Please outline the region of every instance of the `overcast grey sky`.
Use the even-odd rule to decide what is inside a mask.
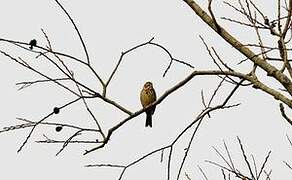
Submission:
[[[145,115],[143,114],[135,118],[113,134],[109,143],[102,149],[86,156],[82,155],[84,150],[92,148],[92,145],[69,145],[57,158],[55,154],[63,146],[59,144],[38,144],[33,141],[44,139],[43,134],[53,138],[60,139],[72,134],[72,131],[65,129],[59,133],[55,132],[53,127],[48,128],[43,126],[37,127],[31,139],[20,154],[16,152],[29,132],[28,128],[0,134],[1,149],[0,158],[1,177],[5,179],[92,179],[117,179],[121,170],[112,168],[84,168],[83,165],[101,163],[128,164],[146,153],[170,143],[203,109],[200,94],[202,88],[209,99],[220,80],[214,77],[200,77],[194,79],[184,87],[175,92],[157,107],[153,119],[153,128],[144,128]],[[121,52],[155,37],[154,41],[166,47],[174,57],[192,64],[197,69],[216,69],[198,35],[203,36],[208,44],[214,46],[223,59],[238,70],[248,72],[252,64],[248,62],[240,66],[235,65],[244,57],[228,45],[198,18],[182,0],[161,0],[85,1],[73,0],[69,1],[60,1],[72,16],[80,30],[88,49],[92,65],[104,80],[109,76],[119,57]],[[195,137],[181,179],[186,179],[185,172],[193,179],[203,179],[197,165],[202,167],[210,179],[221,179],[221,170],[205,162],[206,159],[223,163],[211,147],[214,146],[223,151],[223,139],[229,145],[231,153],[237,165],[247,172],[236,139],[236,135],[241,138],[248,154],[253,154],[260,164],[270,149],[272,152],[268,167],[273,169],[271,179],[290,179],[292,173],[281,161],[286,160],[292,163],[291,154],[292,150],[286,138],[286,134],[292,137],[291,126],[281,118],[277,102],[266,94],[249,86],[238,90],[231,100],[231,104],[242,103],[239,107],[216,112],[204,121]],[[37,39],[39,45],[45,46],[46,42],[41,31],[42,27],[51,39],[53,49],[85,59],[81,44],[75,31],[65,15],[53,0],[28,0],[24,1],[11,0],[3,1],[0,13],[1,21],[0,38],[4,38],[28,42],[33,38]],[[180,64],[174,63],[165,78],[161,77],[169,62],[169,58],[165,52],[153,46],[147,46],[133,52],[125,57],[112,82],[109,86],[108,96],[134,112],[140,109],[139,93],[145,81],[152,80],[158,96],[188,75],[193,70]],[[37,121],[52,111],[52,107],[61,105],[73,99],[72,95],[52,84],[38,85],[19,91],[15,83],[41,78],[28,70],[23,68],[1,55],[0,60],[0,79],[2,83],[0,97],[1,116],[0,127],[22,123],[15,118],[20,117]],[[123,179],[166,179],[167,150],[164,155],[164,161],[160,164],[160,153],[150,158],[127,170]],[[88,127],[94,125],[80,102],[62,111],[59,115],[51,117],[48,121],[67,123]],[[113,107],[95,99],[88,103],[105,130],[127,116]],[[21,57],[51,75],[55,73],[42,59],[35,59],[35,55],[13,46],[0,42],[0,49],[8,52],[16,57]],[[233,35],[245,42],[255,42],[255,33],[251,30],[220,20]],[[96,90],[100,90],[100,86],[92,74],[73,63],[74,72],[79,79]],[[172,166],[172,180],[176,175],[178,166],[188,139],[184,139],[176,146]],[[219,1],[213,4],[215,15],[234,17],[238,14]],[[274,12],[275,4],[263,5],[255,1],[271,19],[277,17]],[[215,102],[219,103],[234,86],[224,84]],[[207,0],[200,0],[199,2],[205,9]],[[274,39],[266,39],[265,43],[272,43]],[[189,132],[184,137],[189,138]]]

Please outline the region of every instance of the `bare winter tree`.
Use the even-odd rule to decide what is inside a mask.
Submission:
[[[232,104],[230,100],[240,88],[252,88],[268,95],[271,101],[276,101],[279,105],[279,115],[292,126],[291,114],[292,102],[292,72],[290,55],[292,34],[291,26],[292,0],[277,0],[277,18],[269,17],[257,6],[256,1],[249,0],[227,1],[221,3],[242,16],[244,20],[239,20],[232,17],[217,17],[213,9],[212,0],[207,0],[207,9],[203,9],[195,0],[184,0],[190,9],[194,13],[210,28],[222,39],[233,47],[232,51],[238,51],[246,58],[238,62],[237,66],[230,66],[219,54],[214,47],[210,46],[202,35],[200,39],[216,68],[202,69],[195,68],[192,63],[173,56],[172,52],[164,45],[156,42],[154,37],[130,48],[122,52],[115,66],[107,78],[102,78],[93,65],[85,42],[73,17],[59,1],[54,1],[60,7],[77,33],[85,55],[84,59],[56,50],[47,31],[41,29],[43,36],[48,45],[40,46],[34,38],[29,42],[0,38],[1,43],[7,43],[27,52],[34,54],[39,59],[53,67],[54,73],[50,73],[38,66],[34,62],[0,49],[0,53],[8,59],[15,62],[26,69],[38,75],[42,79],[21,82],[17,84],[20,90],[39,84],[53,83],[74,97],[69,101],[52,109],[50,113],[44,114],[42,118],[35,120],[24,118],[17,118],[22,123],[3,128],[0,133],[22,129],[29,129],[26,137],[17,151],[21,151],[27,147],[36,129],[41,125],[48,127],[53,126],[57,132],[61,131],[64,127],[73,129],[73,134],[61,140],[54,139],[44,134],[44,139],[35,142],[42,143],[60,143],[64,146],[55,154],[58,155],[72,143],[89,144],[91,148],[85,150],[84,155],[98,151],[106,146],[113,135],[127,123],[155,106],[163,106],[162,102],[178,90],[199,76],[206,77],[220,78],[220,82],[215,87],[210,97],[206,97],[202,89],[201,94],[201,101],[204,108],[194,116],[193,120],[179,133],[173,141],[154,150],[127,164],[121,164],[101,163],[86,165],[86,167],[102,167],[121,168],[121,173],[117,179],[122,179],[127,169],[139,163],[143,160],[155,154],[161,153],[161,161],[163,161],[163,154],[167,152],[167,179],[178,179],[182,177],[189,179],[199,179],[196,177],[192,178],[188,174],[183,172],[183,168],[191,147],[195,143],[194,138],[201,124],[216,111],[222,111],[239,106],[240,102]],[[167,76],[171,67],[180,64],[192,71],[189,75],[157,97],[157,100],[147,107],[136,110],[126,107],[108,95],[108,88],[126,56],[147,46],[151,46],[165,52],[169,58],[169,64],[161,74]],[[218,167],[222,172],[222,179],[238,178],[243,180],[270,179],[272,171],[265,167],[272,153],[267,149],[267,154],[262,163],[257,164],[253,155],[251,161],[247,156],[245,148],[239,137],[237,137],[241,154],[249,171],[245,172],[237,168],[234,162],[238,159],[232,159],[229,148],[224,141],[225,156],[221,151],[214,147],[215,152],[224,161],[225,165],[209,160],[205,161]],[[82,102],[83,106],[91,118],[95,125],[89,128],[58,122],[53,122],[47,119],[54,119],[54,115],[61,113],[65,109],[78,102]],[[126,116],[110,128],[104,128],[94,111],[87,103],[92,99],[102,100],[105,105],[111,105]],[[225,27],[225,23],[234,23],[245,28],[252,28],[257,38],[252,42],[246,42],[233,36]],[[178,172],[174,175],[171,171],[172,161],[177,142],[189,132],[188,142],[180,162]],[[102,88],[97,91],[95,87],[88,85],[75,74],[75,66],[85,68],[89,75],[93,75],[96,80]],[[221,97],[221,102],[214,102],[223,84],[228,84],[233,87]],[[87,137],[85,133],[92,133],[94,137],[80,140],[76,138],[82,136]],[[199,167],[204,178],[208,180],[208,173]],[[283,168],[287,167],[292,169],[288,159],[283,164]],[[276,39],[272,44],[265,43],[266,38]],[[242,64],[248,64],[249,68],[241,69]],[[292,145],[289,137],[287,136],[288,141]]]

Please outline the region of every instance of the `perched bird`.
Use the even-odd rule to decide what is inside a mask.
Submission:
[[[32,51],[34,45],[35,47],[37,44],[37,43],[36,39],[32,39],[29,43],[30,47],[29,47]]]
[[[151,82],[146,82],[144,85],[142,90],[140,94],[140,100],[143,107],[144,108],[148,107],[150,104],[156,101],[156,95],[155,91]],[[145,112],[146,114],[146,122],[145,127],[149,126],[152,127],[152,115],[153,115],[155,110],[155,106],[153,107],[152,107]]]

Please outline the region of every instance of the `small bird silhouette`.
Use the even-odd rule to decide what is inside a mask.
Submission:
[[[37,44],[37,43],[36,39],[32,39],[29,43],[30,47],[29,47],[32,51],[34,45],[35,47]]]
[[[152,103],[156,101],[156,95],[155,91],[151,82],[146,82],[144,85],[142,90],[140,94],[140,100],[143,107],[144,109]],[[149,126],[152,127],[152,116],[154,113],[156,106],[152,107],[145,112],[146,114],[146,122],[145,127]]]

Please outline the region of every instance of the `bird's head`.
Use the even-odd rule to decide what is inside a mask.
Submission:
[[[152,82],[148,82],[150,81],[146,82],[144,85],[144,88],[152,88],[153,86]]]

